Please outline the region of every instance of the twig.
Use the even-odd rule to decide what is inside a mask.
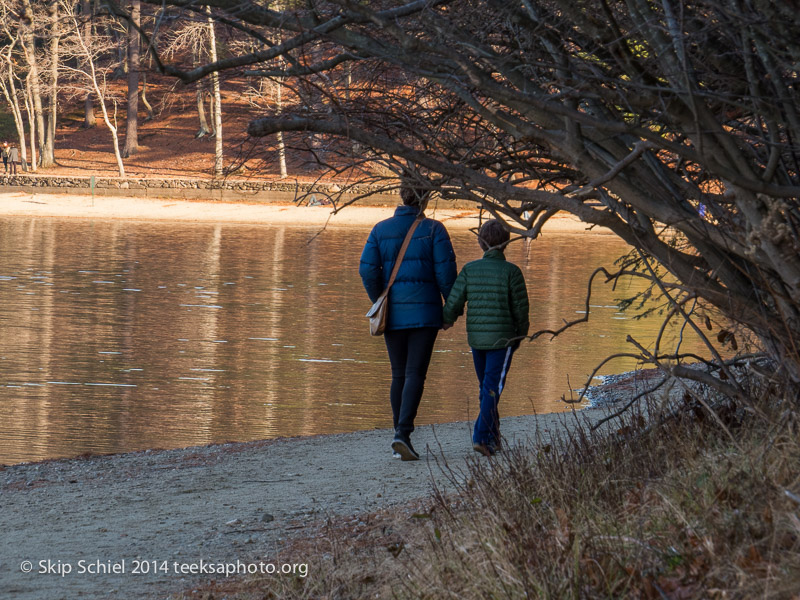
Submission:
[[[557,330],[541,330],[536,332],[530,336],[530,340],[535,340],[540,336],[546,334],[551,334],[551,340],[571,327],[580,323],[588,321],[590,309],[590,302],[592,286],[593,281],[596,275],[601,272],[606,275],[606,283],[609,281],[618,277],[624,272],[620,271],[614,274],[609,273],[604,267],[598,267],[592,274],[589,279],[585,304],[584,316],[571,322],[567,322],[564,326]]]
[[[562,395],[562,401],[569,403],[577,403],[581,402],[590,388],[590,384],[598,372],[604,365],[612,360],[619,358],[632,358],[637,360],[641,360],[641,356],[633,353],[618,353],[606,357],[602,362],[597,365],[587,379],[582,392],[577,400],[566,401]],[[568,380],[568,386],[569,384],[569,378]]]
[[[606,275],[606,279],[605,284],[614,279],[614,287],[619,279],[624,276],[637,277],[650,281],[654,281],[654,276],[634,271],[630,271],[624,268],[614,273],[610,273],[603,267],[598,267],[592,274],[589,279],[585,304],[584,316],[573,321],[565,322],[564,326],[557,330],[540,330],[528,337],[531,341],[543,335],[547,334],[551,335],[551,340],[571,327],[583,322],[587,322],[589,318],[591,293],[593,280],[596,275],[601,272]],[[679,284],[673,284],[661,282],[662,288],[681,289],[686,289]]]
[[[645,265],[650,273],[654,281],[662,293],[701,339],[714,357],[717,362],[731,381],[736,381],[732,374],[727,368],[721,356],[701,330],[689,317],[678,302],[670,296],[663,281],[658,277],[641,249],[636,249]],[[724,392],[733,397],[744,398],[745,393],[738,387],[724,386],[730,390],[734,392]],[[713,388],[721,389],[721,382],[714,380]]]

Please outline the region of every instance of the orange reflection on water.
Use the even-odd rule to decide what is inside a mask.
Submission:
[[[358,260],[368,229],[331,228],[308,243],[318,231],[306,228],[232,225],[143,223],[21,218],[0,220],[0,464],[101,452],[105,453],[390,427],[388,361],[382,339],[369,337],[364,315],[369,304],[358,277]],[[616,310],[615,299],[633,292],[619,289],[615,294],[597,283],[590,321],[550,342],[545,338],[521,345],[500,404],[502,416],[566,410],[559,397],[584,384],[587,376],[604,356],[625,349],[627,334],[648,343],[660,323],[634,320]],[[611,236],[583,233],[546,236],[527,247],[516,243],[506,254],[523,268],[531,295],[532,329],[555,328],[584,309],[587,277],[599,265],[609,268],[626,247]],[[439,336],[418,420],[419,424],[471,419],[476,415],[477,386],[462,321]],[[481,255],[471,232],[451,232],[460,265]],[[635,367],[631,361],[611,363],[603,373],[619,372]]]

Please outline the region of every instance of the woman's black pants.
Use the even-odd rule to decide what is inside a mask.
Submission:
[[[390,359],[392,375],[390,398],[395,436],[407,442],[414,429],[414,422],[424,389],[424,384],[434,345],[439,329],[434,327],[425,327],[421,328],[403,329],[386,331],[384,337]]]

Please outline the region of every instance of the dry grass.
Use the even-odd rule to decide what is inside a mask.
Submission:
[[[599,435],[583,431],[551,445],[512,448],[493,460],[476,460],[465,474],[451,473],[460,484],[458,494],[434,497],[426,507],[359,517],[353,521],[326,524],[318,534],[287,550],[282,559],[309,562],[308,578],[275,577],[198,591],[200,596],[235,598],[497,598],[800,599],[800,408],[797,398],[773,391],[748,407],[721,404],[716,419],[689,407],[662,423],[644,428],[641,417],[633,414],[616,432]]]

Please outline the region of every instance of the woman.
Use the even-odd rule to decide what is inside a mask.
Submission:
[[[391,365],[392,377],[390,392],[390,402],[393,414],[394,438],[391,445],[394,456],[406,461],[420,459],[412,445],[410,439],[435,341],[442,324],[443,299],[447,298],[457,274],[455,255],[449,236],[444,226],[436,220],[424,218],[415,230],[388,296],[387,324],[384,337]],[[403,185],[401,189],[402,206],[397,207],[394,216],[377,224],[371,232],[361,255],[359,273],[370,300],[374,303],[385,288],[405,237],[416,217],[424,208],[430,192]]]

